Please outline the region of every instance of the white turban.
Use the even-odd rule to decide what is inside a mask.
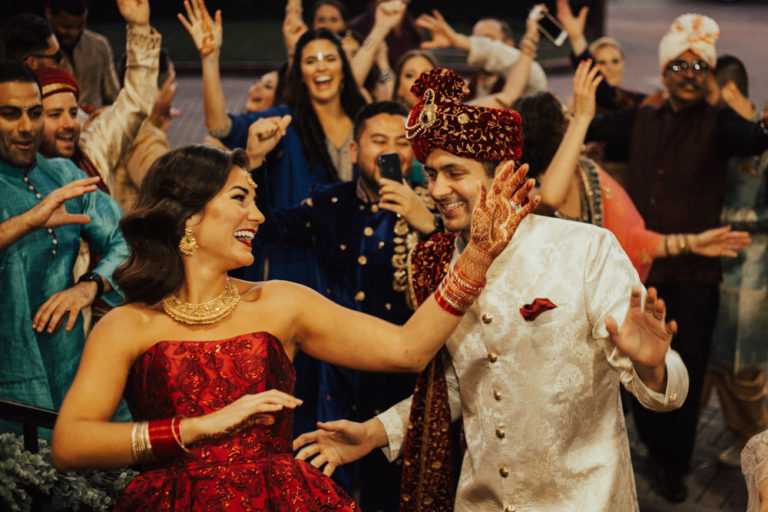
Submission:
[[[659,55],[660,65],[663,70],[667,64],[688,50],[693,52],[708,64],[713,69],[716,64],[716,57],[715,43],[719,37],[719,26],[712,18],[699,14],[685,14],[678,17],[671,25],[670,29],[662,39],[659,45]]]

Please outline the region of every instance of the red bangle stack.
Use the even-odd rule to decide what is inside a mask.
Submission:
[[[485,285],[485,281],[479,282],[471,279],[458,269],[455,266],[452,270],[441,283],[435,293],[435,299],[439,306],[452,315],[459,316],[463,315],[472,305],[475,299],[482,291]]]
[[[177,417],[169,419],[149,421],[149,436],[152,452],[157,459],[164,459],[184,455],[185,450],[177,440],[176,423]]]

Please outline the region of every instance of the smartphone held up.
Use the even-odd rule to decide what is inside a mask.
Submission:
[[[402,184],[403,179],[400,160],[398,153],[384,153],[379,155],[377,160],[380,170],[380,177],[392,180]]]
[[[529,14],[530,19],[535,20],[540,17],[537,22],[538,27],[540,32],[556,46],[561,46],[567,38],[567,34],[558,20],[547,11],[543,4],[538,4],[533,7]]]

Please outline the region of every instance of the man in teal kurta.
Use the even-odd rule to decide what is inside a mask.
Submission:
[[[42,134],[43,121],[40,89],[34,74],[25,64],[0,61],[0,291],[0,397],[49,408],[58,408],[74,377],[85,341],[81,309],[89,305],[101,291],[106,303],[115,304],[122,299],[114,290],[111,273],[129,254],[118,225],[122,212],[110,197],[88,185],[79,186],[73,193],[71,182],[87,177],[71,161],[64,159],[46,159],[37,153]],[[73,283],[72,271],[82,237],[102,258],[86,279]],[[53,198],[62,196],[62,190],[67,190],[68,200],[62,202],[66,211],[49,206]],[[18,425],[0,423],[0,431],[21,431]]]

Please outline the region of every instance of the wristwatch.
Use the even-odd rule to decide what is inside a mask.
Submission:
[[[94,272],[87,272],[78,279],[78,283],[87,282],[93,282],[97,284],[97,292],[96,297],[100,296],[104,291],[104,282],[101,276]]]

